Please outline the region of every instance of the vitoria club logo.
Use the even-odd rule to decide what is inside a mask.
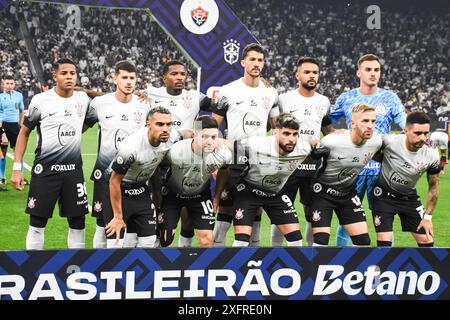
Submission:
[[[197,34],[204,34],[210,32],[216,25],[219,19],[219,10],[217,5],[214,0],[185,0],[181,6],[180,11],[180,15],[181,21],[184,27],[191,32]]]

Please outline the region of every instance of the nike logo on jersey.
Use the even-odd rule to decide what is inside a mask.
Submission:
[[[390,154],[390,158],[393,159],[398,159],[398,158],[391,155]]]
[[[236,106],[237,105],[244,103],[246,101],[239,101],[241,102],[236,102]]]
[[[209,221],[209,224],[214,224],[216,222],[214,221]]]
[[[104,118],[109,119],[113,117],[115,117],[115,115],[109,115],[111,116],[107,116]]]
[[[55,113],[49,113],[48,116],[50,117],[56,114],[58,112],[53,112]]]
[[[338,155],[337,159],[340,160],[342,160],[346,158],[344,157],[339,157]]]
[[[156,101],[155,99],[155,104],[161,103],[165,101]]]
[[[297,111],[295,108],[294,110],[290,110],[289,113],[293,113]]]

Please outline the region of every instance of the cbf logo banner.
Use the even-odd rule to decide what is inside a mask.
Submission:
[[[101,0],[54,0],[53,3],[65,3],[73,5],[78,5],[139,9],[148,9],[165,32],[173,39],[180,49],[192,58],[201,68],[201,83],[200,90],[205,93],[209,87],[220,86],[235,80],[242,76],[243,70],[239,62],[244,47],[248,44],[257,41],[235,14],[222,0]],[[8,0],[0,0],[0,6],[7,6]],[[139,29],[135,33],[139,35]]]

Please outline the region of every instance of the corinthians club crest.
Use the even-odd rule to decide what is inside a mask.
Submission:
[[[205,10],[200,6],[197,9],[193,10],[191,10],[191,16],[193,20],[196,25],[201,26],[207,21],[209,12]]]
[[[227,41],[223,43],[224,56],[224,60],[231,65],[238,61],[239,60],[239,56],[240,46],[239,42],[233,39],[225,40]]]

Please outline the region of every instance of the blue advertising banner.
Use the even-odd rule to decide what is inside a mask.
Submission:
[[[186,299],[195,300],[334,300],[450,300],[450,262],[449,249],[411,248],[214,248],[207,249],[193,248],[169,249],[124,249],[33,251],[0,251],[0,300],[34,300],[38,299],[83,300],[149,299],[156,300]]]

